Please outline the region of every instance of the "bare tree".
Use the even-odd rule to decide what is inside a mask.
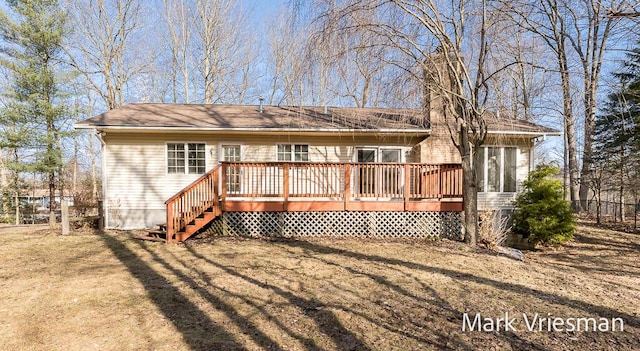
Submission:
[[[174,103],[181,100],[186,103],[190,103],[190,75],[191,71],[190,56],[190,50],[192,31],[191,24],[195,20],[192,15],[193,11],[192,7],[189,1],[181,0],[163,0],[164,14],[167,25],[168,43],[168,48],[170,52],[170,64],[168,74],[171,82],[172,100]],[[182,84],[182,99],[179,98],[179,85]]]
[[[111,109],[121,106],[125,101],[124,91],[134,78],[144,72],[151,64],[154,58],[153,54],[145,49],[144,40],[138,36],[138,31],[142,29],[144,19],[140,2],[133,0],[117,0],[113,1],[99,0],[90,1],[67,1],[67,7],[70,13],[72,26],[74,30],[72,38],[67,42],[66,50],[70,64],[81,73],[94,91],[101,96],[107,108]]]
[[[513,25],[507,17],[501,17],[496,24],[496,37],[493,41],[501,43],[493,48],[489,64],[494,67],[500,67],[510,62],[516,63],[497,73],[492,80],[495,93],[494,109],[508,113],[514,118],[529,121],[541,119],[541,111],[547,109],[547,105],[544,100],[546,91],[550,86],[549,82],[551,75],[537,63],[553,60],[548,54],[546,49],[535,36]],[[500,12],[496,11],[493,16],[500,16]]]
[[[269,38],[268,56],[266,62],[269,77],[266,100],[269,105],[279,105],[283,104],[292,105],[299,104],[304,97],[304,82],[309,70],[306,60],[305,48],[308,41],[308,27],[295,23],[295,12],[285,7],[268,25],[267,37]]]
[[[570,199],[575,210],[579,204],[579,173],[577,151],[575,117],[573,107],[571,76],[568,52],[568,35],[570,28],[564,15],[561,1],[555,0],[533,1],[523,0],[525,1],[505,2],[499,7],[503,13],[512,17],[513,23],[537,35],[553,53],[556,65],[555,70],[559,73],[560,77],[562,96],[562,112],[565,142],[565,185],[568,185]]]
[[[380,39],[365,27],[354,27],[348,36],[341,35],[336,31],[323,29],[316,39],[312,41],[312,46],[324,49],[324,61],[332,63],[332,71],[336,74],[330,79],[337,82],[331,87],[335,95],[345,100],[344,102],[358,107],[377,106],[380,101],[380,90],[386,83],[384,73],[388,73],[390,64],[384,61],[390,51],[384,42],[380,42]],[[350,19],[353,23],[375,23],[378,19],[366,17],[375,16],[379,15],[374,11],[368,11],[364,13],[353,13]]]
[[[603,61],[608,42],[614,31],[616,24],[620,22],[618,18],[605,15],[612,12],[619,13],[626,7],[626,1],[620,1],[582,0],[579,7],[573,2],[566,4],[566,12],[570,15],[573,26],[573,35],[569,35],[568,39],[576,53],[581,64],[582,70],[584,114],[584,137],[580,188],[579,193],[582,208],[586,208],[589,190],[589,177],[592,170],[592,160],[595,120],[597,105],[597,93]]]
[[[360,30],[365,29],[377,37],[384,40],[386,46],[410,58],[411,66],[402,68],[428,89],[429,95],[439,100],[444,126],[448,130],[450,138],[461,156],[464,175],[463,195],[465,199],[464,218],[465,242],[475,246],[477,239],[477,191],[476,170],[471,166],[478,163],[478,153],[474,152],[484,142],[487,131],[485,108],[491,92],[489,85],[493,73],[488,71],[489,37],[492,22],[488,12],[488,6],[485,1],[473,2],[455,1],[445,5],[432,0],[412,1],[397,0],[387,1],[362,1],[348,1],[333,11],[326,12],[319,18],[347,35],[356,28]],[[365,16],[361,14],[372,11],[382,16]],[[353,19],[368,18],[371,22],[361,23]],[[432,124],[436,122],[432,107],[431,118]]]
[[[193,53],[197,60],[196,66],[201,78],[204,95],[204,102],[210,104],[219,101],[232,100],[234,88],[241,87],[247,88],[247,84],[236,85],[238,76],[243,77],[244,73],[248,72],[247,67],[253,64],[251,56],[247,56],[246,48],[253,43],[248,31],[251,27],[247,21],[247,15],[237,2],[229,0],[197,0],[195,11],[194,34],[198,40],[194,42],[195,47]],[[244,97],[245,93],[238,94],[236,89],[236,96]]]
[[[576,1],[556,0],[534,1],[524,0],[522,1],[505,1],[501,9],[512,15],[513,23],[540,37],[554,54],[556,64],[554,70],[558,72],[561,83],[563,106],[562,110],[565,135],[565,176],[573,209],[578,210],[586,207],[589,190],[589,174],[592,169],[591,163],[595,115],[597,108],[597,94],[603,62],[609,41],[615,34],[614,29],[621,21],[606,14],[611,13],[620,13],[633,8],[632,3],[624,0],[613,1],[587,0]],[[584,116],[584,125],[582,163],[581,170],[578,161],[578,148],[576,134],[576,121],[580,121]],[[573,102],[573,90],[579,91],[582,96],[583,113],[575,114]],[[571,85],[579,78],[582,82],[582,88]],[[579,72],[573,69],[573,62],[578,62]]]

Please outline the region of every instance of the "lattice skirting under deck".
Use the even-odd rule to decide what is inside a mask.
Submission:
[[[461,227],[461,212],[423,212],[365,211],[329,211],[327,212],[226,212],[211,223],[209,232],[225,235],[238,236],[314,237],[348,237],[371,238],[433,238],[438,237],[456,240],[462,240]]]

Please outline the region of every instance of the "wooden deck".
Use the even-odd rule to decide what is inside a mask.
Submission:
[[[344,211],[462,211],[462,167],[458,164],[442,164],[438,165],[381,163],[314,163],[280,162],[257,163],[253,162],[223,162],[165,202],[167,209],[167,242],[184,240],[224,212]]]

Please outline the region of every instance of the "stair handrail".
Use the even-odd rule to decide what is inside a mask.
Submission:
[[[205,208],[220,206],[220,198],[218,182],[219,180],[219,174],[222,164],[218,165],[195,180],[180,191],[165,201],[167,221],[166,232],[167,243],[170,243],[174,234],[182,229],[189,223],[204,212]]]

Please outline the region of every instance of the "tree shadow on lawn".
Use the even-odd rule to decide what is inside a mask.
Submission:
[[[536,256],[544,257],[541,263],[550,265],[557,264],[548,260],[555,260],[558,264],[577,269],[581,271],[605,274],[607,275],[635,277],[640,275],[640,269],[637,258],[640,251],[640,244],[635,242],[637,240],[633,234],[610,231],[605,235],[598,235],[588,231],[594,230],[599,231],[606,231],[597,227],[583,226],[574,236],[574,241],[557,251],[541,252],[533,258],[538,261]]]
[[[152,268],[139,256],[119,240],[107,234],[100,234],[103,240],[111,251],[125,266],[128,270],[144,287],[152,301],[175,327],[192,350],[242,350],[246,348],[232,333],[221,326],[197,306],[163,275]],[[298,307],[306,316],[315,321],[319,329],[333,340],[339,350],[367,350],[371,349],[343,326],[333,312],[322,308],[323,304],[319,301],[312,299],[305,299],[278,287],[264,283],[206,258],[190,250],[193,255],[204,261],[202,264],[211,264],[230,274],[262,288],[269,289],[288,300],[292,305]],[[223,312],[241,331],[263,349],[280,349],[281,347],[248,319],[241,316],[238,311],[219,297],[208,291],[209,284],[203,285],[196,280],[170,264],[151,249],[147,242],[137,241],[138,246],[152,256],[153,260],[190,288],[218,310]],[[262,309],[265,318],[274,321],[284,331],[301,342],[307,350],[321,350],[312,338],[297,334],[286,327],[274,316]],[[175,255],[174,256],[181,265],[197,271],[197,265],[189,265]],[[239,297],[225,289],[213,287],[228,296]],[[205,283],[211,279],[202,272],[197,272]],[[245,303],[251,300],[240,297]]]
[[[210,275],[197,267],[209,265],[258,288],[268,290],[278,295],[312,322],[323,335],[329,338],[338,349],[349,350],[366,350],[371,349],[354,330],[349,330],[332,310],[344,311],[391,332],[417,341],[428,347],[443,349],[475,349],[473,345],[459,339],[453,340],[445,330],[428,330],[429,323],[411,320],[416,330],[397,327],[393,321],[387,321],[342,301],[338,302],[322,301],[323,298],[305,297],[280,286],[268,283],[203,255],[190,246],[184,245],[189,255],[164,251],[177,261],[180,267],[176,267],[158,255],[159,244],[136,241],[137,245],[174,278],[185,284],[196,294],[220,312],[257,345],[264,349],[278,349],[282,347],[253,322],[253,318],[263,318],[278,327],[277,329],[297,340],[308,350],[321,349],[313,338],[287,327],[287,316],[271,313],[252,298],[214,284]],[[361,253],[304,241],[282,241],[278,245],[304,251],[301,260],[314,260],[323,265],[344,269],[352,276],[362,276],[385,288],[413,308],[427,308],[432,315],[448,322],[447,328],[455,328],[460,331],[463,312],[453,308],[433,287],[402,270],[406,268],[418,271],[435,273],[466,282],[486,285],[517,294],[525,294],[551,303],[564,305],[603,317],[622,317],[626,326],[640,327],[640,321],[637,317],[611,309],[517,284],[505,282],[450,269],[431,266],[414,262]],[[152,301],[183,337],[185,343],[193,350],[223,350],[246,349],[243,340],[195,304],[174,284],[148,264],[148,259],[143,258],[118,239],[106,234],[101,234],[107,246],[137,280],[143,285]],[[358,261],[379,264],[413,279],[430,298],[420,296],[380,274],[361,269],[357,265]],[[523,350],[545,350],[548,346],[523,339],[513,332],[502,332],[498,335],[482,333],[469,336],[469,340],[491,342],[498,338],[510,344],[512,349]],[[260,317],[244,317],[230,304],[224,301],[228,298],[237,299],[259,312]],[[376,306],[375,297],[353,293],[368,300],[369,306]],[[258,262],[255,269],[265,269],[270,262]],[[327,255],[336,255],[349,260],[334,261]],[[196,276],[188,274],[184,270],[195,272]],[[284,276],[291,272],[276,272]]]
[[[589,226],[584,226],[581,230],[577,231],[574,237],[574,242],[597,246],[601,246],[608,249],[610,248],[614,248],[625,254],[637,254],[640,250],[640,244],[632,241],[633,240],[640,240],[638,235],[610,230],[605,230],[600,228]],[[596,235],[592,233],[588,233],[589,230],[600,231],[605,231],[609,233],[608,235]]]
[[[312,259],[324,265],[346,270],[351,276],[365,276],[377,284],[394,292],[402,298],[402,304],[410,304],[417,309],[429,309],[434,317],[439,320],[444,319],[450,322],[443,332],[429,328],[429,324],[413,322],[417,330],[426,330],[427,335],[436,337],[427,339],[423,336],[394,324],[395,320],[387,321],[373,318],[364,311],[357,310],[357,306],[349,306],[345,303],[338,304],[317,299],[300,297],[280,287],[260,281],[214,261],[200,254],[187,244],[186,249],[195,257],[232,275],[261,288],[270,290],[281,296],[315,322],[323,334],[331,337],[340,350],[365,350],[370,349],[359,340],[355,334],[342,325],[335,315],[323,307],[344,311],[361,318],[372,324],[376,325],[389,331],[420,342],[424,345],[441,349],[451,349],[474,350],[478,346],[466,343],[462,340],[452,338],[447,328],[457,330],[461,328],[462,312],[454,308],[443,299],[437,291],[423,282],[418,282],[430,298],[425,299],[394,283],[382,275],[375,274],[337,263],[324,258],[313,255],[305,255],[302,259],[308,260]],[[506,331],[499,334],[504,337],[514,350],[547,350],[544,346],[525,340],[512,332]],[[294,246],[309,244],[322,250],[326,247],[304,242],[289,241]],[[373,305],[380,304],[369,296],[361,296],[362,299],[368,299]],[[484,340],[490,342],[482,336],[478,336],[475,341]],[[406,272],[396,271],[406,276]],[[325,284],[332,284],[329,280]],[[407,319],[408,315],[402,318]]]
[[[292,305],[296,307],[309,318],[314,321],[316,325],[323,334],[330,337],[340,350],[371,350],[357,336],[346,328],[332,311],[327,310],[322,302],[313,298],[304,298],[282,288],[256,279],[250,276],[241,273],[224,265],[222,265],[196,252],[193,248],[186,246],[187,250],[195,257],[203,261],[207,264],[214,266],[231,275],[240,278],[245,281],[258,287],[272,291],[285,299]],[[314,342],[311,340],[302,339],[307,349],[318,349]]]
[[[403,287],[390,281],[387,277],[377,274],[369,273],[365,271],[339,264],[326,259],[310,254],[309,258],[314,259],[325,264],[343,268],[353,275],[363,275],[380,285],[388,288],[400,295],[409,300],[414,300],[416,308],[424,309],[428,307],[437,318],[446,320],[448,323],[447,327],[451,331],[460,329],[462,325],[462,318],[463,312],[455,308],[432,287],[414,277],[413,280],[421,286],[422,290],[430,296],[430,299],[426,299],[415,294]],[[430,340],[420,339],[431,346],[435,346],[441,349],[461,349],[470,350],[477,349],[477,344],[472,346],[461,341],[451,338],[451,333],[441,332],[430,330],[429,332],[436,335],[436,343]],[[504,331],[499,333],[503,339],[508,342],[514,350],[528,350],[541,351],[548,349],[543,346],[523,339],[511,331]],[[391,269],[406,277],[410,276],[404,271],[397,269]],[[404,333],[392,326],[388,327],[395,332]],[[490,343],[490,341],[484,338],[478,337],[476,343],[482,339]],[[355,311],[350,311],[356,314],[367,317]],[[483,347],[489,348],[489,345],[484,344]],[[427,324],[420,327],[429,327]]]
[[[119,240],[105,233],[99,235],[115,257],[123,263],[130,273],[134,277],[143,285],[150,298],[162,313],[176,328],[181,334],[186,344],[193,350],[243,350],[247,349],[231,333],[211,319],[208,315],[192,302],[175,286],[169,282],[167,278],[152,268],[140,257]],[[215,296],[201,292],[205,298],[221,310],[245,332],[253,337],[254,341],[259,345],[265,348],[273,347],[275,343],[246,320],[238,315],[231,306],[227,305]],[[154,260],[169,270],[182,281],[194,289],[198,289],[198,284],[190,278],[172,267],[165,261],[147,249],[147,251],[153,254]],[[140,243],[142,247],[146,249],[146,243]]]
[[[455,279],[494,287],[503,290],[513,292],[519,294],[524,294],[554,303],[581,310],[591,315],[595,315],[606,318],[623,318],[626,326],[640,328],[640,318],[632,315],[603,306],[595,305],[587,302],[558,295],[515,283],[511,283],[495,280],[489,278],[476,276],[472,274],[444,268],[430,266],[418,263],[350,251],[345,249],[323,246],[311,242],[301,241],[291,241],[285,243],[302,249],[325,255],[339,255],[353,259],[374,262],[378,262],[386,265],[399,266],[417,270],[445,275]]]
[[[307,350],[315,350],[320,349],[314,340],[303,335],[297,333],[292,330],[283,323],[275,316],[267,311],[263,306],[261,306],[246,296],[235,293],[230,290],[223,287],[214,285],[210,276],[198,268],[197,265],[189,264],[175,254],[172,254],[173,258],[184,267],[190,267],[190,271],[195,271],[199,278],[204,282],[208,288],[212,288],[229,297],[240,299],[244,303],[259,311],[266,319],[273,322],[283,331],[293,338],[301,342]],[[221,265],[203,257],[187,247],[192,254],[196,257],[204,260],[203,264],[209,264],[222,269],[228,273],[236,271],[228,269]],[[296,305],[306,311],[308,309],[313,310],[318,304],[309,303],[303,306],[300,304]],[[232,274],[242,278],[246,276],[240,274]],[[261,287],[267,286],[267,284],[260,284]],[[153,256],[157,256],[153,252],[149,251]],[[253,279],[247,279],[251,282],[256,281]],[[208,297],[211,294],[207,294],[206,298],[211,301]],[[277,346],[274,342],[273,346]]]

